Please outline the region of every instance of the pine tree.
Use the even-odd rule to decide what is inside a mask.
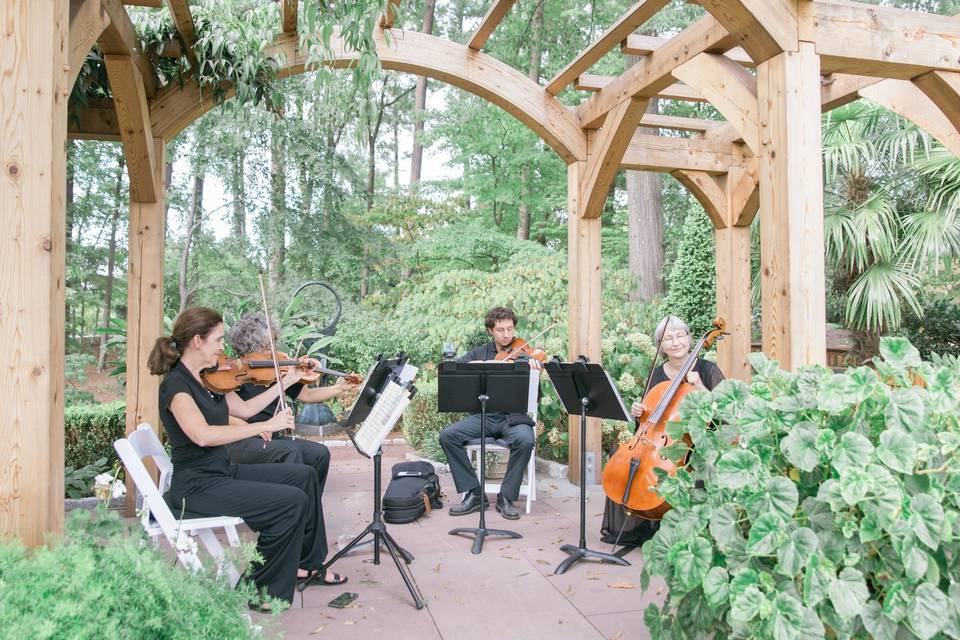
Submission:
[[[713,226],[701,206],[695,204],[691,206],[684,221],[676,259],[672,266],[667,280],[668,292],[666,302],[670,314],[675,315],[686,321],[695,337],[708,330],[716,312],[716,279]]]

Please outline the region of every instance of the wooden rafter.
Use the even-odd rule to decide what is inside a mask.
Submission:
[[[821,105],[822,111],[826,112],[855,100],[859,97],[858,92],[862,89],[881,81],[876,78],[844,74],[828,74],[821,77]]]
[[[669,42],[669,38],[665,38],[636,34],[631,34],[627,38],[621,45],[621,53],[628,55],[633,55],[644,56],[648,55],[658,48]],[[732,60],[745,67],[756,67],[755,63],[742,47],[738,47],[728,51],[725,55]]]
[[[155,202],[158,196],[155,189],[155,168],[154,145],[150,115],[146,95],[140,74],[131,56],[106,54],[104,59],[116,111],[118,125],[130,180],[131,200],[138,202]]]
[[[960,73],[955,72],[931,71],[912,80],[940,110],[955,130],[960,131]]]
[[[153,8],[163,8],[163,0],[122,0],[123,4],[131,6],[137,6]]]
[[[68,86],[73,86],[89,51],[100,36],[110,23],[110,19],[99,0],[72,0],[70,4],[69,43],[69,77]]]
[[[665,129],[703,133],[723,124],[723,121],[698,118],[694,118],[647,113],[642,116],[639,126],[644,127]]]
[[[944,112],[920,87],[909,81],[888,79],[860,90],[859,95],[864,98],[894,112],[915,123],[930,134],[954,154],[960,157],[960,132]]]
[[[490,8],[477,28],[472,35],[467,44],[468,47],[473,50],[482,50],[488,40],[494,31],[507,15],[517,0],[496,0]]]
[[[681,138],[635,133],[632,137],[621,162],[621,169],[663,172],[678,170],[702,171],[714,175],[725,174],[731,165],[740,161],[734,153],[734,144],[697,138]],[[598,133],[592,131],[588,131],[588,141]]]
[[[552,95],[556,95],[572,82],[582,73],[586,71],[631,33],[644,24],[669,2],[669,0],[641,0],[619,18],[617,22],[613,25],[559,72],[553,78],[546,86],[546,91]]]
[[[120,131],[117,121],[116,110],[112,99],[88,99],[82,107],[71,103],[67,121],[69,138],[111,141],[120,141]]]
[[[705,97],[737,130],[746,143],[754,153],[759,153],[758,125],[759,127],[756,78],[739,65],[725,56],[713,54],[701,54],[674,70],[673,75]]]
[[[672,70],[702,52],[724,53],[734,46],[735,42],[726,30],[712,16],[704,16],[675,37],[668,43],[630,67],[615,80],[577,107],[577,114],[583,127],[594,128],[599,125],[606,113],[620,103],[633,97],[652,97],[675,82]]]
[[[715,228],[724,228],[729,226],[729,215],[727,207],[727,195],[718,178],[702,171],[686,170],[677,170],[670,173],[690,191],[703,207]]]
[[[191,64],[195,66],[197,62],[193,49],[196,39],[195,27],[190,9],[187,0],[165,0],[176,29],[183,44],[187,57]]]
[[[754,156],[740,163],[738,168],[730,170],[725,179],[725,188],[728,195],[729,226],[740,227],[745,227],[751,224],[759,209],[759,160]]]
[[[102,6],[110,20],[110,24],[104,29],[98,41],[103,55],[110,55],[130,56],[139,71],[147,97],[152,99],[156,93],[157,87],[159,82],[155,71],[149,60],[144,54],[134,27],[126,10],[119,0],[101,0]]]
[[[703,102],[707,100],[691,88],[681,83],[675,83],[657,93],[657,98],[678,100],[696,102]],[[574,86],[575,89],[579,90],[595,92],[600,90],[616,80],[616,76],[608,76],[589,74],[584,74],[579,76]]]
[[[282,29],[283,33],[293,33],[297,31],[298,5],[300,0],[280,0],[282,7]]]
[[[960,17],[936,15],[908,10],[880,7],[858,3],[840,3],[804,0],[798,4],[799,34],[801,40],[813,42],[821,61],[822,73],[843,73],[899,79],[910,79],[931,70],[960,71],[960,56],[958,52],[958,35],[960,31]]]
[[[733,34],[738,38],[742,47],[755,62],[762,62],[784,51],[796,51],[798,46],[797,15],[796,0],[701,0],[699,3]]]
[[[594,137],[592,145],[588,143],[588,157],[585,169],[580,181],[580,217],[586,219],[599,217],[614,179],[620,168],[621,161],[631,139],[621,132],[635,130],[648,106],[650,100],[634,98],[623,102],[609,112],[598,135]]]
[[[400,4],[400,0],[389,0],[384,13],[381,17],[379,23],[381,28],[386,29],[393,28],[399,13],[397,10]]]

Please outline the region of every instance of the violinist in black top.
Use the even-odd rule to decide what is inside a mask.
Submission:
[[[160,416],[172,449],[173,477],[167,500],[175,514],[241,517],[251,529],[260,533],[257,548],[264,560],[251,566],[247,574],[264,594],[291,602],[299,573],[306,579],[322,576],[326,546],[320,518],[320,495],[316,473],[308,465],[284,463],[261,465],[230,464],[224,445],[241,439],[291,428],[294,420],[289,410],[252,426],[229,416],[252,417],[277,396],[278,390],[271,390],[245,402],[235,392],[222,395],[208,391],[201,382],[200,371],[215,364],[223,350],[224,328],[220,314],[206,307],[192,307],[181,312],[174,323],[173,335],[157,339],[147,362],[151,373],[165,376],[159,392]],[[270,606],[251,602],[253,608],[265,610]],[[298,376],[297,367],[287,375]]]

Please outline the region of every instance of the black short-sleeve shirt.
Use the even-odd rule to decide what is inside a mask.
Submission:
[[[698,358],[691,370],[692,371],[698,373],[704,385],[708,390],[712,390],[716,386],[724,379],[724,375],[718,366],[710,361]],[[650,384],[651,388],[662,382],[666,381],[671,379],[665,373],[663,365],[659,365],[654,371]]]
[[[246,419],[248,423],[256,423],[263,422],[270,419],[276,414],[279,398],[276,398],[257,414]],[[236,392],[240,398],[246,401],[266,391],[270,387],[265,387],[248,383],[241,386]],[[305,385],[299,383],[295,383],[285,390],[286,395],[292,399],[296,400]]]
[[[203,447],[195,443],[182,429],[170,409],[171,400],[179,393],[185,393],[193,399],[208,424],[216,426],[229,424],[229,413],[226,398],[222,395],[207,390],[179,360],[161,382],[159,396],[161,422],[165,428],[172,452],[171,458],[176,472],[188,469],[202,469],[227,473],[229,469],[229,462],[225,448],[221,446]]]

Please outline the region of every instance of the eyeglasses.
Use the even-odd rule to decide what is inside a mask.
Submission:
[[[676,333],[677,334],[667,335],[663,336],[662,341],[665,342],[678,342],[688,337],[690,335],[686,332]]]

